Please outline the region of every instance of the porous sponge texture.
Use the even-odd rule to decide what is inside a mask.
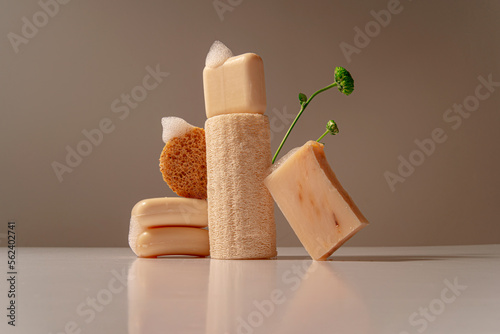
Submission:
[[[174,192],[180,196],[190,198],[207,199],[207,179],[206,156],[206,152],[205,129],[194,127],[180,136],[172,138],[165,144],[160,157],[160,170],[165,181]]]
[[[274,218],[274,202],[263,181],[271,164],[270,137],[269,122],[268,117],[262,114],[246,113],[236,113],[215,116],[208,119],[205,124],[207,146],[208,206],[208,216],[210,235],[210,247],[211,257],[215,259],[247,259],[268,258],[276,256],[276,230]]]

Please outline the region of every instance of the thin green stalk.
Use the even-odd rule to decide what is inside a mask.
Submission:
[[[290,127],[286,133],[277,150],[272,160],[273,165],[281,150],[291,131],[294,127],[300,117],[308,105],[316,95],[329,89],[333,87],[337,87],[340,92],[346,95],[350,95],[354,89],[354,81],[351,75],[345,68],[341,67],[336,67],[334,73],[335,79],[333,83],[317,91],[308,98],[304,93],[299,93],[299,99],[301,106],[300,110]],[[339,132],[338,128],[336,124],[332,119],[327,124],[327,130],[318,140],[318,141],[322,139],[327,133],[331,133],[333,136]]]
[[[284,144],[288,137],[291,131],[307,106],[312,100],[316,95],[333,87],[337,86],[336,82],[333,83],[319,90],[310,96],[308,100],[305,102],[301,104],[301,109],[288,130],[278,148],[272,160],[273,165],[275,161]]]
[[[335,135],[339,133],[339,130],[337,125],[335,121],[333,120],[329,120],[327,123],[326,128],[326,132],[316,141],[318,142],[329,133],[332,135]]]
[[[326,130],[324,134],[320,136],[317,140],[317,142],[321,142],[319,141],[324,138],[330,131],[331,130]]]

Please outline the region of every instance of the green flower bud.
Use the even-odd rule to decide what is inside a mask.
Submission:
[[[327,132],[328,130],[330,134],[335,135],[339,133],[339,130],[337,125],[335,121],[333,120],[329,120],[326,126]]]
[[[346,95],[348,95],[352,93],[354,89],[354,81],[351,75],[345,68],[341,67],[336,67],[335,70],[334,74],[335,78],[335,82],[337,83],[338,90]]]
[[[301,104],[306,102],[307,100],[307,96],[305,94],[301,93],[299,93],[298,98],[299,96],[299,100]]]

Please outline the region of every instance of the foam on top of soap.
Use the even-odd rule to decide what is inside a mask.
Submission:
[[[271,166],[268,170],[268,175],[272,173],[287,161],[292,155],[298,151],[301,147],[297,147],[292,149],[281,158],[272,165]]]
[[[220,41],[216,40],[211,46],[206,58],[206,62],[205,66],[211,68],[215,68],[221,66],[228,58],[233,57],[232,51]]]
[[[184,120],[178,117],[163,117],[161,121],[163,128],[162,138],[164,143],[166,143],[173,138],[181,136],[190,131],[194,126],[188,123]]]

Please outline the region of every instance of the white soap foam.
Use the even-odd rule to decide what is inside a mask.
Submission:
[[[287,161],[292,155],[298,151],[301,147],[297,147],[292,149],[289,152],[281,158],[272,165],[271,166],[268,170],[268,175],[272,173]]]
[[[132,216],[130,222],[128,239],[130,248],[134,251],[133,252],[137,255],[137,245],[136,243],[139,236],[141,234],[146,230],[138,224],[136,217]]]
[[[181,136],[191,130],[191,129],[195,127],[188,123],[184,120],[178,117],[163,117],[161,121],[163,129],[162,138],[164,143],[166,143],[173,138]]]
[[[206,58],[206,67],[215,68],[221,66],[228,58],[233,57],[232,51],[220,41],[216,40],[211,46]]]

